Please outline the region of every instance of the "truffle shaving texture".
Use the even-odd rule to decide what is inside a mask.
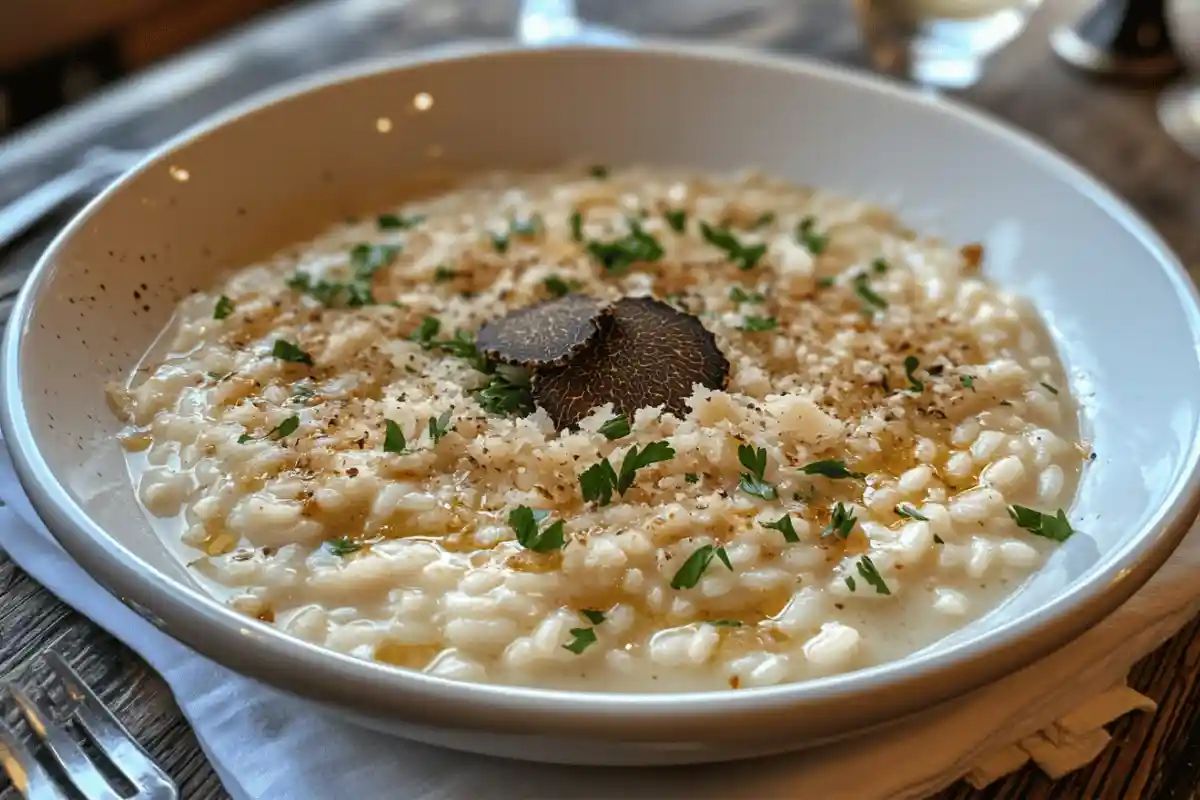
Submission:
[[[729,374],[729,363],[716,344],[715,337],[694,317],[650,297],[625,298],[612,305],[611,314],[600,321],[600,333],[592,347],[562,368],[537,373],[532,384],[536,403],[544,408],[559,428],[567,427],[587,415],[595,407],[611,401],[616,413],[632,416],[640,408],[659,405],[682,417],[687,411],[686,401],[692,394],[696,383],[711,389],[723,389]]]
[[[607,303],[581,294],[569,294],[563,297],[513,311],[482,326],[476,337],[477,350],[489,358],[511,364],[534,368],[561,366],[588,347],[599,332],[599,322],[607,312]]]

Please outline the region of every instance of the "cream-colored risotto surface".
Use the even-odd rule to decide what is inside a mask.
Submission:
[[[713,177],[661,171],[576,169],[553,174],[491,174],[375,218],[349,222],[242,270],[180,304],[166,355],[153,354],[131,382],[110,389],[112,403],[129,425],[123,439],[141,500],[165,536],[181,542],[191,569],[236,609],[334,650],[455,679],[552,687],[642,691],[749,688],[851,670],[905,655],[963,626],[1011,593],[1071,530],[1057,510],[1069,507],[1083,458],[1063,371],[1029,302],[991,285],[980,275],[981,248],[951,246],[913,234],[876,207],[749,173]],[[528,396],[528,371],[486,362],[470,346],[482,324],[569,291],[609,301],[651,295],[698,319],[731,365],[724,390],[696,384],[676,414],[650,406],[623,420],[606,404],[563,431]],[[583,495],[608,466],[622,485]]]

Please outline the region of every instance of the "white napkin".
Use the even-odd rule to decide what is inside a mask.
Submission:
[[[0,495],[8,504],[0,510],[0,544],[19,565],[51,591],[134,649],[165,678],[227,790],[237,800],[303,800],[342,797],[391,798],[398,800],[515,800],[519,798],[772,798],[821,797],[827,800],[924,797],[964,775],[981,785],[1023,765],[1031,757],[1053,776],[1090,762],[1109,740],[1101,725],[1133,708],[1152,708],[1152,703],[1123,687],[1130,665],[1165,641],[1200,610],[1200,594],[1193,579],[1200,562],[1200,535],[1195,528],[1165,567],[1122,609],[1071,645],[1019,673],[880,732],[799,753],[751,762],[679,768],[618,769],[537,765],[457,753],[365,731],[332,718],[304,703],[229,672],[159,632],[96,584],[52,540],[17,483],[7,454],[0,446]]]

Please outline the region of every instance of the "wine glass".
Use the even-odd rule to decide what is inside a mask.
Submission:
[[[984,61],[1022,32],[1042,0],[853,0],[864,40],[874,65],[882,71],[905,78],[931,89],[964,89],[976,83],[982,75]]]

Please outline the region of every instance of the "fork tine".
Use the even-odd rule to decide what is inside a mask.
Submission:
[[[51,715],[19,687],[10,683],[7,688],[33,730],[65,772],[74,786],[88,800],[121,800],[120,796],[113,792],[107,781],[79,746],[63,728],[54,722]]]
[[[0,719],[0,766],[8,776],[19,793],[28,800],[66,800],[45,770],[2,719]]]
[[[100,700],[76,671],[55,650],[47,650],[41,658],[54,672],[63,685],[71,701],[74,713],[92,740],[139,790],[137,797],[149,800],[177,800],[177,790],[170,778],[154,762],[125,727]]]

